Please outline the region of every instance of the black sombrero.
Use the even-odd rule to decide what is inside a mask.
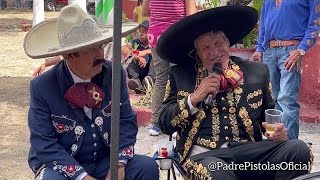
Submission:
[[[229,40],[231,46],[238,42],[251,32],[251,31],[255,26],[258,20],[258,12],[254,8],[246,6],[225,6],[202,11],[187,17],[181,20],[174,24],[164,32],[161,36],[158,41],[156,50],[159,56],[163,59],[172,63],[183,65],[194,64],[196,60],[191,58],[189,54],[194,48],[194,40],[201,35],[207,32],[214,31],[220,31],[224,32],[226,36]]]

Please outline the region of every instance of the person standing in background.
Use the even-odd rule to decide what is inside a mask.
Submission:
[[[320,15],[319,11],[320,0],[306,0],[302,1],[298,0],[269,0],[263,2],[261,17],[260,21],[259,34],[256,51],[251,58],[250,60],[261,61],[263,57],[263,62],[268,66],[271,80],[273,97],[276,102],[276,109],[283,111],[282,121],[288,130],[288,135],[289,139],[293,139],[298,138],[299,132],[299,114],[300,106],[298,102],[298,97],[301,80],[301,61],[307,50],[313,46],[317,39],[319,32]]]
[[[152,123],[150,127],[149,133],[151,136],[155,136],[159,135],[161,131],[159,127],[158,121],[161,109],[161,105],[164,99],[165,93],[166,84],[168,80],[168,75],[170,64],[166,61],[162,60],[157,54],[155,50],[156,48],[157,41],[161,34],[172,25],[183,18],[189,15],[196,13],[195,0],[144,0],[142,7],[142,15],[149,16],[149,20],[150,24],[148,32],[148,38],[149,44],[152,49],[152,56],[156,78],[154,88],[153,100],[152,105]]]
[[[137,22],[137,23],[141,24],[143,21],[148,20],[149,17],[147,16],[143,16],[142,13],[142,6],[143,0],[137,0],[137,6],[134,8],[133,13],[133,22]],[[135,33],[132,33],[133,39],[135,39],[139,38],[139,35],[137,35],[137,32],[133,32]]]
[[[21,8],[21,0],[17,0],[15,1],[16,3],[16,8]]]
[[[148,20],[148,16],[143,16],[142,13],[142,6],[143,0],[137,0],[137,5],[134,9],[133,12],[133,22],[138,22],[140,25],[143,21]]]

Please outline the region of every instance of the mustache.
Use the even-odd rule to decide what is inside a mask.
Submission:
[[[95,59],[95,62],[94,60],[93,65],[94,67],[100,65],[100,64],[105,62],[105,59]]]

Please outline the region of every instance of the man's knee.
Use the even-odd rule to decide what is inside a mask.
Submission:
[[[53,168],[43,168],[38,175],[37,174],[36,180],[66,180],[68,179],[57,171],[52,169]]]
[[[185,163],[185,167],[187,170],[187,176],[191,179],[226,179],[231,180],[236,179],[235,173],[231,170],[226,170],[226,168],[224,168],[228,165],[226,162],[219,158],[211,157],[206,157],[195,161],[191,160],[189,160]]]
[[[289,140],[284,143],[283,150],[286,154],[285,159],[286,157],[285,161],[296,162],[303,162],[307,163],[312,157],[310,156],[312,156],[310,148],[306,145],[306,143],[298,139],[293,139]]]
[[[159,179],[159,170],[158,165],[155,160],[150,157],[146,156],[139,155],[135,155],[134,159],[130,160],[126,168],[126,175],[127,179],[133,180],[136,179],[144,180],[155,179],[155,180]]]
[[[155,160],[151,158],[151,157],[138,155],[138,156],[135,167],[139,170],[148,170],[148,171],[150,170],[155,172],[156,170],[158,173],[159,169],[158,171],[158,165]]]

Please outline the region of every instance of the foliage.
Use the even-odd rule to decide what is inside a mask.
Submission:
[[[243,44],[245,48],[249,48],[250,49],[254,48],[255,45],[258,37],[258,31],[259,27],[257,24],[256,26],[243,40]],[[201,8],[201,10],[218,7],[219,6],[221,5],[221,0],[206,0],[206,1]],[[260,18],[260,16],[263,2],[263,0],[252,0],[251,6],[257,10]]]
[[[253,49],[256,44],[257,38],[258,38],[259,28],[259,22],[254,29],[243,39],[243,43],[245,48]],[[256,9],[258,12],[259,17],[260,17],[262,8],[263,1],[261,0],[253,0],[252,5],[252,7]]]
[[[131,105],[134,107],[140,107],[147,108],[151,108],[151,106],[153,95],[153,87],[149,87],[145,92],[146,94],[142,96],[141,96],[137,99],[131,100]]]

